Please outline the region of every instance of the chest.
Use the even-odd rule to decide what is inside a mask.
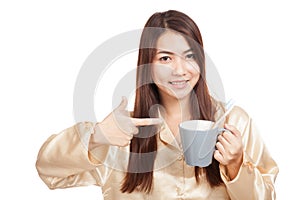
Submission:
[[[176,140],[177,144],[180,146],[181,146],[181,142],[179,128],[179,124],[182,122],[178,120],[169,120],[165,123],[167,123],[169,129]]]
[[[172,200],[178,199],[201,200],[213,200],[220,199],[225,200],[229,199],[225,186],[221,186],[213,189],[209,187],[204,177],[201,178],[201,183],[199,184],[196,183],[194,175],[194,167],[186,165],[183,160],[181,155],[175,157],[177,152],[171,152],[172,150],[165,147],[158,152],[158,156],[155,162],[155,168],[153,174],[153,188],[151,194],[147,194],[139,192],[128,193],[124,193],[120,192],[120,184],[124,177],[124,172],[113,170],[107,182],[103,185],[102,189],[103,195],[105,200],[118,199],[134,199],[157,200],[163,200],[167,199]],[[173,154],[175,156],[171,160]]]

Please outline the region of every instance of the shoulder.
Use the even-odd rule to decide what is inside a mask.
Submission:
[[[250,118],[249,114],[241,107],[239,106],[234,106],[232,110],[229,114],[228,117],[231,118],[239,118],[245,120],[249,120]]]
[[[234,120],[239,119],[248,121],[250,118],[248,114],[242,107],[235,105],[230,112],[226,117],[226,121],[230,120]],[[217,102],[215,103],[216,107],[216,112],[215,117],[216,119],[222,116],[226,111],[225,104],[222,102]]]
[[[228,115],[226,119],[226,123],[231,124],[229,125],[234,125],[239,131],[243,132],[247,126],[251,123],[251,117],[249,115],[242,107],[238,106],[234,106],[234,107]]]

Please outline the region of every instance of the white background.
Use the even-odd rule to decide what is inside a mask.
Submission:
[[[299,95],[297,95],[300,82],[298,75],[300,64],[299,58],[300,34],[299,25],[300,13],[296,1],[287,0],[277,1],[247,1],[247,3],[239,1],[148,1],[136,3],[128,1],[54,1],[20,1],[12,0],[0,3],[0,102],[1,138],[0,142],[1,154],[0,199],[101,199],[101,189],[95,186],[60,190],[49,190],[39,178],[35,168],[36,156],[41,145],[51,134],[56,133],[74,124],[73,111],[73,92],[77,74],[88,55],[103,42],[120,33],[134,29],[142,28],[149,16],[155,12],[176,9],[184,12],[194,19],[199,26],[202,34],[206,51],[214,62],[222,78],[227,98],[233,98],[253,117],[270,151],[280,168],[276,183],[276,187],[278,199],[295,199],[298,193],[296,183],[300,178],[297,166],[299,141]],[[111,96],[104,92],[95,96],[104,103],[95,105],[98,119],[107,115],[111,109]],[[136,62],[135,56],[128,56],[128,66],[131,70]]]

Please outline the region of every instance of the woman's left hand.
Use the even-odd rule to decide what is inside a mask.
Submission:
[[[229,177],[231,180],[235,178],[238,173],[240,167],[242,163],[243,157],[243,146],[241,134],[235,127],[231,125],[225,124],[225,128],[230,131],[227,131],[224,132],[218,136],[218,141],[216,144],[216,148],[217,148],[214,154],[214,158],[221,164],[225,166]]]

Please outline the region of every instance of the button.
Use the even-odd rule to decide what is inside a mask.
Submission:
[[[181,189],[178,187],[176,187],[176,191],[178,196],[181,196]]]
[[[184,195],[183,192],[183,190],[181,188],[177,187],[176,188],[177,196],[181,196],[180,197]]]
[[[183,159],[183,156],[181,155],[179,156],[178,156],[177,160],[180,161],[184,160]]]

